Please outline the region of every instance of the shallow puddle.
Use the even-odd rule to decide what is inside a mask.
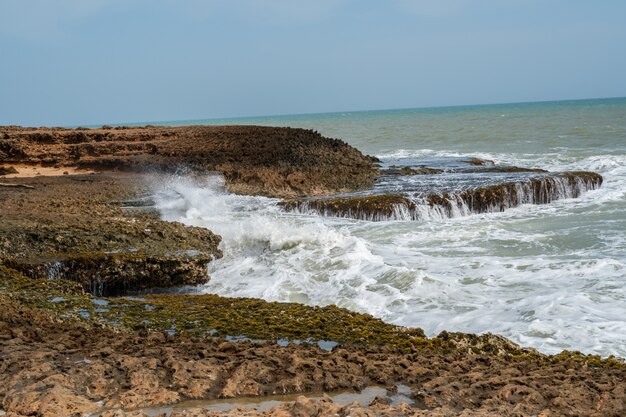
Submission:
[[[391,399],[391,405],[394,406],[403,402],[413,405],[414,401],[410,398],[411,390],[408,386],[399,384],[395,393],[388,392],[384,387],[376,386],[371,386],[364,389],[360,392],[348,392],[344,391],[331,393],[306,393],[266,396],[267,397],[242,397],[227,399],[186,401],[168,407],[150,408],[142,409],[150,416],[155,416],[164,413],[169,416],[172,412],[192,408],[200,408],[211,411],[226,411],[239,408],[255,409],[259,411],[263,411],[286,402],[293,402],[301,395],[311,399],[318,400],[326,397],[331,399],[336,403],[343,406],[356,402],[363,406],[367,406],[377,397],[387,397]]]

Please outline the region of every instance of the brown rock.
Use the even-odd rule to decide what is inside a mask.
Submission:
[[[180,223],[162,221],[155,212],[122,209],[117,201],[133,200],[144,197],[146,192],[142,185],[146,180],[143,175],[135,174],[101,173],[93,176],[84,175],[28,178],[29,187],[36,187],[36,192],[20,190],[25,186],[24,179],[10,179],[12,188],[0,187],[0,264],[10,265],[31,278],[62,278],[80,283],[85,290],[97,295],[116,295],[158,287],[162,288],[183,285],[195,285],[209,281],[206,264],[222,255],[218,247],[221,238],[205,228],[187,227]]]
[[[546,204],[562,198],[571,197],[578,197],[585,191],[599,188],[603,181],[602,175],[592,172],[562,172],[542,175],[533,178],[517,181],[510,181],[488,186],[464,190],[427,194],[421,197],[421,201],[413,200],[407,196],[399,194],[360,195],[324,198],[291,199],[280,202],[279,206],[288,211],[307,213],[315,213],[326,216],[342,217],[373,221],[388,220],[423,220],[423,214],[417,203],[435,208],[444,216],[451,217],[456,213],[467,210],[472,213],[480,213],[501,211],[524,204]]]
[[[70,388],[63,386],[66,382],[50,385],[44,382],[40,382],[21,389],[14,390],[9,392],[3,403],[4,407],[14,413],[25,415],[52,416],[62,416],[90,414],[99,410],[101,405],[83,396],[75,394]]]
[[[90,168],[102,170],[112,169],[138,171],[157,170],[172,172],[182,169],[204,172],[217,170],[225,175],[227,188],[232,192],[283,197],[328,194],[366,188],[372,184],[377,171],[372,159],[340,140],[326,138],[311,130],[288,128],[253,126],[213,126],[106,128],[98,129],[29,128],[0,126],[0,134],[10,139],[0,139],[0,162],[10,162]]]
[[[18,170],[15,167],[11,166],[0,166],[0,176],[12,174],[18,174]]]

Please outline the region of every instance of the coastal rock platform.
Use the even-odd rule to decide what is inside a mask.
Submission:
[[[145,179],[135,174],[103,173],[98,175],[47,176],[7,179],[12,184],[30,187],[0,187],[0,263],[16,269],[33,278],[66,279],[80,282],[84,289],[100,295],[113,295],[147,289],[199,284],[208,281],[207,263],[223,255],[218,247],[221,238],[207,229],[162,221],[157,213],[141,210],[126,210],[117,202],[134,198],[145,194]]]
[[[379,169],[372,164],[375,160],[340,140],[326,138],[311,130],[281,127],[244,126],[124,127],[103,127],[98,129],[29,128],[0,126],[0,162],[6,165],[25,164],[37,166],[66,167],[103,170],[120,170],[143,172],[154,170],[170,172],[183,171],[215,171],[223,173],[229,192],[280,197],[322,195],[370,187]]]
[[[346,415],[573,415],[620,416],[624,409],[626,367],[622,361],[570,352],[549,356],[518,346],[499,336],[442,332],[437,338],[425,338],[420,330],[389,325],[369,316],[334,307],[322,308],[247,299],[231,299],[214,296],[156,295],[143,298],[101,299],[82,293],[80,286],[58,280],[34,280],[0,266],[0,351],[4,354],[0,363],[0,401],[9,415],[67,415],[140,416],[159,406],[195,399],[211,399],[344,390],[360,390],[373,385],[386,386],[392,392],[398,384],[410,387],[410,403],[387,407],[383,398],[369,407],[337,405],[327,401],[289,400],[264,413],[237,409],[217,414],[200,409],[178,409],[179,415],[285,415],[289,416]],[[162,319],[141,325],[141,313],[149,304]],[[343,342],[329,350],[316,345],[315,339],[337,339]],[[189,328],[174,332],[166,330],[186,322]],[[197,330],[213,330],[215,326],[222,330],[199,335]],[[176,311],[187,321],[176,321],[172,311]],[[226,334],[252,337],[227,338]]]
[[[372,386],[385,387],[392,394],[399,386],[408,387],[407,403],[393,405],[387,397],[373,399],[371,404],[339,404],[329,399],[288,398],[264,411],[243,410],[236,404],[222,412],[203,409],[201,404],[164,412],[173,416],[262,415],[270,416],[541,415],[623,416],[626,406],[626,366],[623,360],[565,351],[555,356],[520,347],[502,336],[443,332],[429,339],[421,329],[391,325],[373,317],[333,306],[319,307],[242,298],[157,292],[208,281],[207,264],[220,256],[220,237],[206,229],[163,220],[149,207],[150,182],[156,172],[222,173],[231,192],[290,198],[335,195],[329,198],[363,198],[380,213],[390,204],[404,204],[405,194],[382,193],[381,202],[366,194],[377,186],[385,187],[398,178],[428,182],[447,171],[436,167],[390,168],[384,173],[373,159],[344,143],[307,130],[283,128],[197,126],[181,128],[165,127],[78,129],[0,127],[0,165],[4,168],[0,185],[0,416],[66,416],[71,415],[136,416],[155,415],[155,409],[188,400],[207,400],[361,390]],[[461,168],[490,178],[499,174],[554,178],[593,190],[603,179],[592,172],[551,174],[534,169],[511,169],[498,173],[487,161],[471,160]],[[485,198],[498,195],[497,184],[483,184]]]

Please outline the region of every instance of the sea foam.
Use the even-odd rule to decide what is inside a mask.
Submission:
[[[581,199],[568,199],[541,206],[525,205],[502,212],[477,214],[454,218],[434,217],[422,222],[385,221],[380,223],[288,213],[279,210],[276,199],[233,195],[226,192],[221,177],[211,176],[200,180],[174,176],[158,182],[155,193],[158,209],[166,219],[209,228],[223,237],[224,258],[213,262],[209,267],[211,282],[195,290],[229,296],[259,297],[271,301],[300,302],[313,305],[333,304],[374,315],[392,323],[423,328],[431,336],[441,331],[492,332],[504,335],[519,343],[552,353],[565,349],[576,349],[591,353],[626,355],[626,323],[623,319],[625,263],[624,258],[624,238],[621,232],[604,228],[606,204],[624,197],[622,187],[609,177],[606,187],[583,195]],[[601,163],[609,173],[621,169],[618,163],[592,157],[578,162],[577,169]],[[617,227],[624,227],[626,219],[615,219]]]
[[[263,125],[284,125],[316,129],[325,136],[340,138],[390,165],[409,160],[429,161],[448,158],[479,158],[503,165],[540,168],[552,171],[595,171],[605,177],[601,189],[588,190],[577,198],[564,198],[542,205],[525,204],[499,212],[459,215],[451,218],[435,214],[420,221],[391,221],[373,222],[282,212],[274,199],[228,195],[218,177],[196,182],[187,178],[172,178],[156,185],[158,205],[163,217],[210,228],[223,237],[224,258],[210,264],[211,281],[196,291],[323,305],[332,303],[358,311],[367,312],[399,325],[423,327],[430,336],[442,331],[494,332],[549,353],[575,348],[586,353],[626,355],[626,139],[625,98],[561,103],[539,103],[375,112],[250,119],[235,121]],[[423,179],[428,186],[436,185],[433,176]]]

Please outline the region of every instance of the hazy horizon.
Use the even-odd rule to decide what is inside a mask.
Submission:
[[[615,97],[597,97],[530,101],[487,103],[459,104],[450,105],[407,107],[397,108],[365,109],[341,110],[321,112],[299,113],[271,114],[266,114],[239,116],[181,119],[146,120],[134,121],[108,121],[97,123],[69,124],[63,125],[46,125],[46,127],[62,127],[69,128],[82,127],[93,128],[105,125],[118,126],[138,126],[159,123],[167,124],[174,123],[183,125],[187,122],[197,122],[238,120],[276,118],[292,118],[321,115],[327,115],[378,112],[392,112],[401,111],[455,108],[500,106],[533,104],[587,101],[626,100],[626,96],[617,96]],[[29,127],[40,127],[45,125],[32,125]],[[29,125],[21,125],[26,127]]]
[[[178,123],[183,124],[187,122],[223,121],[236,120],[280,118],[293,118],[310,116],[361,113],[389,112],[419,110],[474,107],[505,106],[512,105],[543,104],[567,102],[590,101],[621,100],[626,100],[626,96],[620,96],[618,97],[598,97],[582,98],[533,101],[511,102],[489,103],[460,104],[452,105],[428,106],[378,109],[370,109],[342,110],[323,112],[300,113],[272,114],[240,116],[208,118],[188,119],[181,119],[134,121],[129,121],[100,123],[77,125],[65,125],[62,127],[96,127],[104,125],[120,126],[127,125],[131,126],[136,125],[144,125],[158,123]]]

